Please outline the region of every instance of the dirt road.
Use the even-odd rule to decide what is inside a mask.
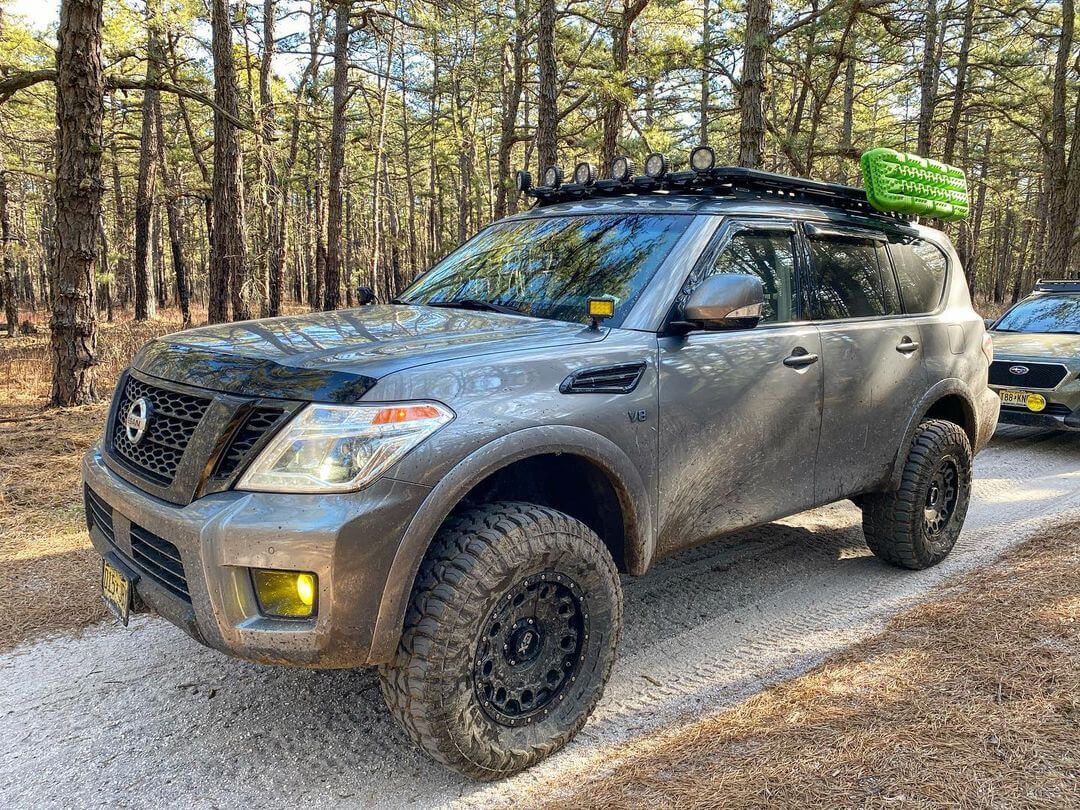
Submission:
[[[202,648],[160,619],[138,617],[130,629],[100,624],[77,638],[53,638],[0,655],[0,806],[181,806],[206,807],[423,806],[524,802],[541,778],[602,763],[612,743],[701,709],[726,706],[774,681],[809,668],[825,656],[877,630],[885,618],[912,603],[947,576],[979,565],[1064,515],[1080,517],[1080,436],[1004,428],[977,461],[975,492],[965,531],[952,555],[934,570],[914,573],[887,568],[870,556],[862,541],[858,511],[849,504],[834,505],[714,543],[664,561],[646,578],[626,581],[626,620],[619,664],[596,715],[570,747],[532,771],[496,785],[474,785],[445,772],[415,752],[384,711],[373,674],[366,672],[307,672],[250,665]]]

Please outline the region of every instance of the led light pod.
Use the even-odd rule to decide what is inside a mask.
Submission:
[[[574,176],[575,183],[586,186],[590,186],[595,182],[596,176],[596,172],[595,167],[590,163],[586,162],[582,162],[575,165]]]
[[[710,171],[715,165],[715,151],[710,147],[705,145],[701,145],[692,150],[690,154],[690,163],[691,167],[695,172],[702,173]]]
[[[656,180],[662,179],[668,173],[668,160],[663,154],[656,152],[647,156],[644,166],[644,172],[647,177]]]
[[[626,156],[621,155],[614,158],[611,164],[610,171],[610,178],[618,182],[624,183],[629,181],[633,175],[634,167],[630,159]]]

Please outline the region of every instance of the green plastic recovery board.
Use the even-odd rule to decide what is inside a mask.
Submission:
[[[886,148],[875,148],[862,154],[861,163],[867,197],[871,205],[880,211],[925,216],[947,220],[959,220],[968,217],[969,204],[965,174],[961,169],[910,153],[904,153]]]

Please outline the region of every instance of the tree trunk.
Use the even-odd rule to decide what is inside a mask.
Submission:
[[[1062,278],[1068,276],[1072,253],[1072,242],[1077,216],[1077,200],[1080,193],[1080,163],[1076,141],[1080,134],[1080,130],[1073,126],[1072,149],[1067,152],[1068,124],[1066,111],[1067,85],[1071,68],[1074,30],[1074,0],[1062,0],[1063,21],[1053,79],[1051,118],[1051,138],[1048,153],[1048,174],[1047,178],[1049,226],[1047,230],[1046,270],[1049,277]],[[1080,97],[1077,98],[1077,112],[1080,113]]]
[[[539,172],[538,177],[549,167],[557,164],[557,150],[556,61],[554,43],[555,15],[555,0],[539,0],[537,42],[539,75],[537,128],[536,132],[537,156]]]
[[[111,115],[111,133],[110,144],[112,179],[115,204],[114,229],[114,246],[118,252],[115,272],[122,305],[127,305],[133,292],[133,281],[128,249],[130,244],[125,201],[122,185],[117,148],[117,127],[115,119],[116,102],[113,98]]]
[[[407,90],[405,55],[405,36],[403,36],[400,47],[401,83],[400,91],[402,130],[403,158],[408,206],[408,215],[407,222],[409,245],[409,263],[410,279],[414,276],[419,265],[419,254],[416,230],[416,198],[412,174],[413,165],[411,157],[409,123],[409,114]],[[350,249],[352,244],[350,240]]]
[[[342,250],[342,225],[343,207],[342,174],[344,166],[345,140],[345,115],[347,99],[348,61],[348,51],[351,3],[346,0],[339,0],[336,6],[334,48],[334,74],[328,186],[326,286],[323,309],[334,310],[341,306]],[[389,72],[386,79],[387,87],[389,83]]]
[[[165,206],[171,259],[176,282],[177,300],[181,311],[184,329],[190,327],[192,323],[190,308],[190,284],[183,253],[182,219],[179,204],[180,179],[179,174],[173,175],[170,171],[166,153],[161,120],[160,108],[156,116],[158,130],[157,134],[158,156],[161,176],[167,187]]]
[[[276,137],[275,115],[270,85],[275,44],[275,23],[276,5],[275,0],[263,0],[263,49],[259,72],[259,90],[262,133],[261,154],[265,179],[266,203],[266,242],[268,285],[268,301],[267,314],[271,316],[280,315],[284,288],[284,196],[280,178],[276,170],[273,157],[273,143]]]
[[[212,35],[216,109],[214,115],[213,192],[213,225],[210,255],[210,298],[209,321],[214,324],[228,319],[229,292],[231,287],[232,319],[237,321],[251,319],[258,311],[258,293],[255,275],[247,263],[241,153],[238,130],[228,117],[237,117],[238,107],[236,79],[228,0],[211,0]]]
[[[972,221],[970,249],[966,258],[965,269],[968,279],[969,290],[974,298],[976,287],[978,260],[979,256],[978,245],[982,228],[982,223],[985,207],[988,168],[990,160],[991,129],[987,126],[985,136],[981,168]]]
[[[496,195],[493,215],[495,219],[500,219],[507,215],[509,198],[517,194],[511,170],[511,155],[516,142],[518,112],[524,87],[525,47],[525,15],[522,2],[515,2],[516,27],[512,38],[509,42],[505,51],[509,56],[510,81],[504,88],[497,161]]]
[[[976,0],[968,0],[965,12],[964,24],[958,56],[955,87],[953,95],[949,121],[947,125],[942,161],[950,165],[953,161],[965,99],[971,41],[972,43]]]
[[[52,405],[85,404],[95,399],[96,330],[94,300],[97,235],[103,189],[101,176],[104,81],[102,62],[102,0],[63,0],[58,31],[56,105],[58,158],[55,188],[57,245],[55,262],[58,288],[50,326],[53,361]]]
[[[11,248],[11,241],[9,209],[9,199],[7,183],[7,172],[0,170],[0,252],[3,258],[3,276],[0,291],[4,306],[6,319],[7,334],[9,338],[16,336],[18,323],[18,310],[15,283],[15,266]]]
[[[157,179],[158,148],[157,141],[159,128],[156,119],[159,109],[159,91],[147,89],[143,92],[142,107],[142,117],[135,216],[135,250],[134,265],[135,319],[141,321],[156,317],[155,281],[150,253],[150,233]],[[160,80],[161,48],[157,25],[157,13],[152,2],[147,4],[148,52],[146,75],[148,80],[155,81]]]
[[[630,89],[625,86],[628,80],[627,72],[629,56],[629,42],[633,23],[647,5],[647,0],[636,0],[628,5],[624,0],[622,12],[612,30],[612,57],[614,69],[614,81],[617,85],[616,95],[609,100],[604,115],[602,141],[601,165],[606,169],[616,157],[618,138],[621,132],[626,105],[623,94]]]
[[[700,81],[699,123],[699,133],[698,140],[701,145],[708,145],[709,121],[708,117],[710,102],[710,88],[711,70],[710,66],[711,52],[710,0],[703,0],[702,25],[702,67]]]
[[[325,238],[323,176],[322,145],[320,134],[320,130],[316,127],[314,147],[314,165],[315,173],[314,196],[315,257],[314,264],[315,273],[314,284],[310,285],[309,290],[310,305],[312,309],[317,310],[324,309],[325,293],[325,275],[326,253]]]
[[[937,48],[938,24],[938,13],[936,0],[927,0],[927,4],[924,28],[923,55],[920,70],[920,101],[916,152],[922,156],[930,157],[931,139],[937,81],[939,73],[939,56]]]
[[[771,4],[770,0],[748,0],[742,75],[739,86],[739,99],[740,119],[738,164],[743,167],[761,168],[763,164],[765,143],[765,100],[766,82],[765,77]]]

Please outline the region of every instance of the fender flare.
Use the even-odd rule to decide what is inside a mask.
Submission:
[[[934,404],[946,396],[958,396],[961,401],[965,416],[972,428],[975,437],[972,443],[973,451],[978,443],[979,429],[979,421],[970,388],[961,380],[956,378],[947,378],[936,383],[921,397],[913,411],[913,416],[910,420],[895,455],[889,480],[889,489],[894,490],[899,488],[908,449],[911,445],[919,425]]]
[[[595,465],[605,474],[615,490],[622,509],[627,567],[633,575],[643,574],[652,560],[656,542],[651,497],[639,471],[624,451],[609,439],[586,429],[570,426],[538,426],[519,430],[490,441],[461,460],[432,489],[412,518],[400,541],[385,582],[376,620],[368,660],[369,664],[387,663],[394,657],[403,626],[408,602],[419,567],[438,529],[461,500],[473,487],[498,470],[529,457],[551,454],[567,454],[579,456]]]

